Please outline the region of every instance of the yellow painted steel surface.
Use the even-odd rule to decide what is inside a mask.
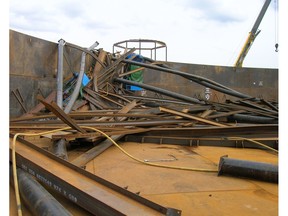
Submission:
[[[86,170],[97,175],[122,187],[128,187],[128,190],[139,194],[145,198],[164,206],[168,206],[182,210],[182,215],[186,216],[195,215],[252,215],[271,216],[278,215],[278,185],[276,184],[241,178],[225,176],[217,176],[217,173],[197,172],[153,167],[133,161],[121,152],[114,145],[86,165]],[[232,158],[278,164],[278,155],[265,150],[221,147],[211,147],[203,146],[195,147],[146,143],[142,144],[130,142],[124,142],[120,144],[127,152],[140,159],[155,161],[154,163],[164,164],[168,165],[201,168],[217,168],[220,156],[227,155]],[[74,206],[67,200],[60,199],[60,202],[75,215],[88,215],[86,212]],[[72,160],[84,152],[78,149],[69,153],[69,160]],[[15,207],[13,204],[13,196],[10,196],[10,203],[12,211]],[[165,160],[174,158],[176,160]],[[27,211],[25,215],[30,215]],[[134,215],[138,215],[136,211]]]
[[[86,170],[96,174],[114,183],[124,187],[128,186],[129,191],[140,192],[140,195],[165,206],[170,206],[182,210],[182,215],[186,216],[195,215],[254,215],[268,216],[278,215],[278,185],[276,184],[235,177],[221,176],[217,177],[217,173],[209,173],[160,168],[147,166],[133,161],[125,156],[116,148],[112,147],[92,161],[87,164]],[[124,143],[121,146],[131,154],[141,159],[154,159],[152,160],[172,158],[168,155],[176,156],[177,160],[166,162],[154,162],[156,163],[177,166],[188,166],[202,168],[212,168],[218,165],[220,157],[227,154],[232,158],[277,164],[278,160],[277,154],[271,153],[265,150],[199,146],[200,147],[188,147],[171,145]]]
[[[118,192],[80,173],[76,170],[66,166],[63,166],[60,162],[53,159],[19,142],[16,142],[16,153],[22,157],[31,161],[30,167],[22,158],[17,164],[19,166],[37,178],[43,180],[46,184],[71,200],[71,205],[77,205],[85,207],[92,212],[99,212],[99,208],[91,207],[87,208],[87,204],[83,206],[83,203],[95,202],[95,206],[99,206],[99,202],[101,202],[105,213],[109,212],[118,215],[132,215],[135,213],[138,215],[162,215],[162,214],[138,202],[133,199]],[[66,185],[77,189],[69,190]],[[42,174],[40,170],[46,170],[44,171],[49,174]],[[31,164],[37,164],[38,168],[34,168]],[[85,200],[89,197],[93,197],[93,200]],[[81,192],[87,194],[87,196],[81,195]],[[53,179],[46,176],[55,176]]]

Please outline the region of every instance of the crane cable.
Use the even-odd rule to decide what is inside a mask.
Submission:
[[[278,39],[278,0],[274,0],[275,8],[274,12],[275,18],[275,52],[278,52],[278,46],[279,48]]]

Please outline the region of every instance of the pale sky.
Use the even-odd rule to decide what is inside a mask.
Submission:
[[[149,0],[142,1],[128,0],[107,0],[103,1],[91,0],[51,0],[47,1],[31,0],[10,0],[9,21],[9,28],[27,34],[57,43],[60,38],[83,47],[88,47],[97,41],[101,44],[97,47],[112,53],[113,43],[130,39],[150,39],[162,41],[166,43],[168,50],[167,60],[177,62],[214,65],[233,66],[242,47],[264,3],[264,0]],[[243,67],[278,68],[278,55],[275,51],[277,31],[275,19],[278,15],[275,11],[275,0],[272,0],[259,28],[261,32],[256,39],[244,61]],[[158,60],[164,60],[164,49],[157,51]]]

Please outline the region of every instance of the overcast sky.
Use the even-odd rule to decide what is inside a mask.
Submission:
[[[130,39],[151,39],[165,42],[168,49],[168,61],[173,61],[189,63],[232,66],[235,62],[238,55],[265,1],[263,0],[156,0],[135,1],[129,0],[107,0],[103,1],[91,0],[51,0],[47,1],[31,0],[10,0],[9,23],[11,29],[57,43],[60,38],[83,47],[88,47],[97,41],[101,44],[97,47],[112,53],[113,43]],[[275,51],[275,36],[276,32],[275,17],[275,2],[272,0],[259,28],[261,32],[256,39],[245,60],[243,66],[252,67],[261,67],[278,68],[278,55]],[[157,54],[160,60],[164,60],[164,49],[158,49]]]

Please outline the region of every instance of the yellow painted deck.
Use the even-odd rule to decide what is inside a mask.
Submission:
[[[144,197],[161,205],[182,210],[182,216],[199,215],[210,216],[221,215],[238,215],[245,216],[254,215],[269,216],[278,215],[278,184],[264,182],[248,179],[226,176],[217,176],[217,172],[213,173],[191,171],[163,168],[149,166],[135,161],[128,157],[116,147],[112,146],[107,150],[93,160],[86,164],[86,170],[97,175],[122,187],[128,187],[128,190],[137,193]],[[159,161],[154,163],[183,167],[217,169],[219,158],[224,155],[228,155],[230,158],[278,164],[278,155],[269,151],[257,149],[248,149],[221,147],[211,147],[205,146],[193,147],[174,145],[157,144],[126,142],[122,142],[121,145],[128,153],[142,160],[148,160],[171,159],[172,154],[177,160],[163,162]],[[62,204],[74,215],[90,215],[85,211],[80,209],[66,200],[60,199]],[[79,155],[83,153],[86,149],[78,150],[69,153],[69,160],[72,160]],[[13,206],[13,201],[14,195],[10,195],[11,211],[11,216],[16,212]],[[24,208],[23,215],[29,215],[28,211]],[[60,195],[56,195],[58,199]]]

